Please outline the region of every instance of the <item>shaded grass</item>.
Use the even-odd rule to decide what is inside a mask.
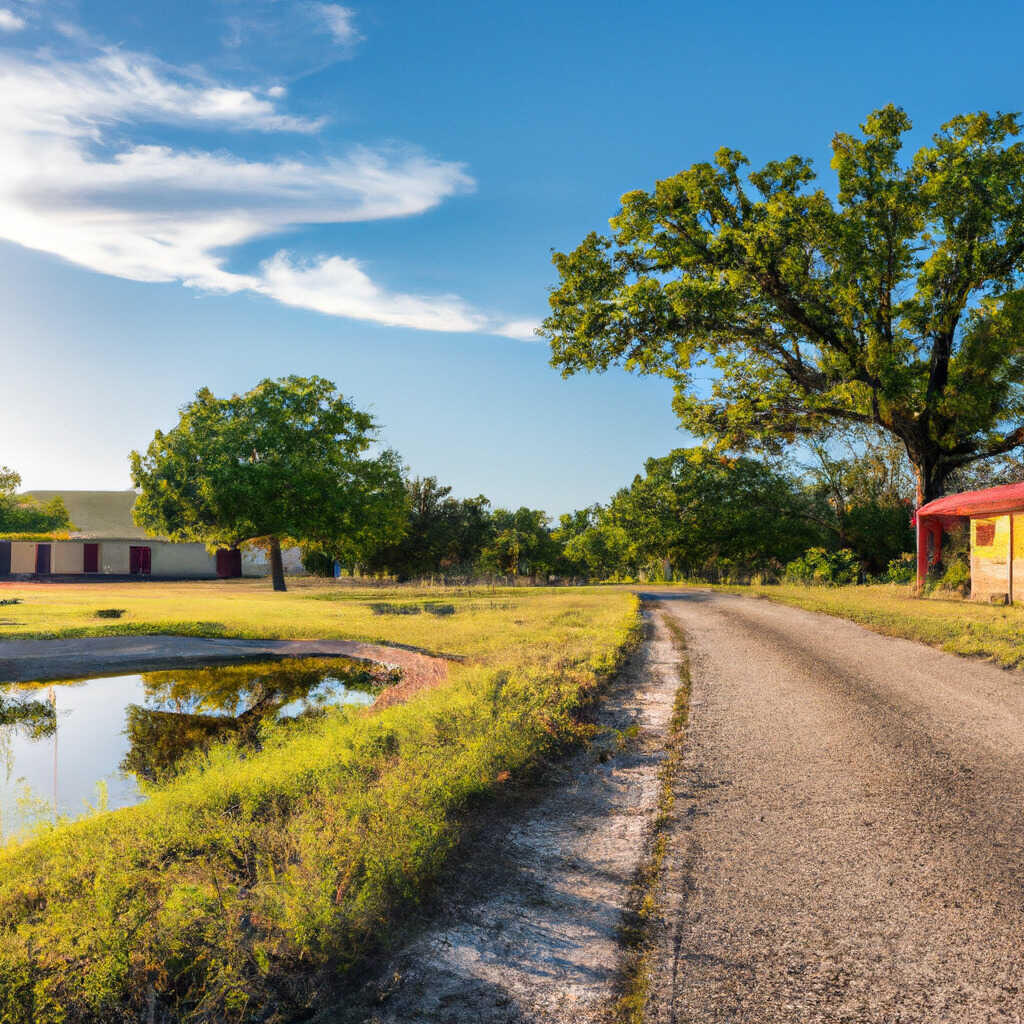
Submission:
[[[448,601],[468,607],[446,617],[402,616],[387,633],[388,639],[453,646],[473,659],[452,667],[449,684],[373,715],[339,708],[303,726],[266,727],[257,753],[217,745],[141,805],[47,831],[31,841],[0,853],[0,1020],[7,1022],[169,1020],[198,1022],[298,1020],[336,996],[340,977],[389,942],[403,910],[420,898],[444,862],[474,801],[494,798],[509,777],[518,778],[584,731],[578,715],[639,636],[636,598],[626,593],[564,590],[502,596],[509,607],[490,608],[475,595],[444,595]],[[308,609],[354,627],[381,626],[363,596],[336,608],[299,593],[286,602],[306,629],[316,624]],[[196,604],[231,628],[238,613],[202,594]],[[150,613],[161,616],[177,598],[154,595]],[[144,604],[119,593],[118,602],[142,617]],[[79,614],[73,601],[67,620]]]
[[[852,620],[882,634],[919,641],[951,653],[991,660],[1005,668],[1024,668],[1024,607],[993,606],[953,598],[933,596],[917,598],[905,586],[891,584],[839,587],[809,587],[785,584],[777,586],[717,587],[713,589],[765,598],[785,604]]]

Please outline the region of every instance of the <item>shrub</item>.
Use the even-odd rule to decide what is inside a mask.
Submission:
[[[95,612],[96,617],[102,618],[113,619],[121,618],[125,613],[126,609],[116,608],[103,608],[105,609],[100,609]]]
[[[898,557],[890,561],[882,578],[883,582],[903,584],[912,582],[916,574],[916,555],[912,552],[905,552]]]
[[[843,585],[857,582],[859,574],[859,567],[857,555],[847,548],[832,552],[820,547],[814,547],[807,550],[803,556],[788,563],[785,572],[786,581],[809,585]]]

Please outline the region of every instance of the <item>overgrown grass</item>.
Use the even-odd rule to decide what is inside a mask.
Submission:
[[[907,586],[891,584],[838,587],[809,587],[785,584],[777,586],[723,587],[718,589],[766,598],[786,604],[849,619],[883,634],[920,641],[955,654],[985,658],[1008,668],[1024,668],[1024,606],[994,606],[936,595],[917,598]]]
[[[478,592],[443,595],[458,611],[450,616],[374,616],[365,592],[351,601],[313,602],[301,591],[285,596],[280,614],[260,593],[239,587],[238,601],[261,612],[255,623],[218,596],[196,588],[195,613],[246,635],[355,636],[457,650],[471,659],[453,667],[447,685],[375,714],[338,709],[299,728],[269,728],[256,754],[221,745],[142,805],[57,828],[0,854],[0,1020],[7,1022],[167,1020],[209,1022],[296,1020],[337,994],[338,979],[391,939],[402,911],[421,897],[456,841],[467,810],[475,800],[491,798],[579,733],[579,712],[639,636],[636,597],[619,591],[517,591],[498,600]],[[116,599],[141,627],[178,619],[190,599],[188,587],[165,594],[118,589]],[[61,629],[74,628],[97,606],[97,589],[85,586],[87,601],[47,587]],[[37,590],[27,590],[26,606],[40,598]],[[47,632],[42,615],[33,624]]]

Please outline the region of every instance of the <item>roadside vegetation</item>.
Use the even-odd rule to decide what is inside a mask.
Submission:
[[[987,605],[963,600],[947,591],[937,591],[925,598],[916,597],[909,587],[887,584],[833,587],[785,584],[777,585],[721,588],[740,594],[765,598],[782,603],[851,620],[882,634],[919,641],[955,654],[991,660],[1006,668],[1024,668],[1024,646],[1020,643],[1024,630],[1024,607]]]
[[[582,712],[640,635],[637,598],[619,590],[464,590],[443,595],[454,610],[443,615],[375,613],[380,591],[325,601],[319,591],[259,592],[247,587],[191,587],[140,587],[117,594],[130,627],[147,629],[190,617],[221,630],[264,635],[354,636],[395,641],[462,654],[467,660],[452,665],[449,682],[408,702],[373,713],[336,709],[304,725],[265,728],[257,752],[222,743],[201,754],[143,804],[50,829],[0,853],[0,1017],[4,1022],[182,1020],[198,1022],[294,1020],[336,995],[351,969],[394,939],[401,912],[421,898],[458,839],[461,825],[476,801],[493,799],[568,743],[587,734]],[[19,613],[44,589],[52,620],[38,607],[32,624],[38,634],[81,628],[93,606],[111,602],[89,586],[29,589]],[[93,627],[98,632],[120,631],[121,621]],[[414,598],[404,590],[392,602]]]

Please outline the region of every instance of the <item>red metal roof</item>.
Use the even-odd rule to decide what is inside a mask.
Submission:
[[[1024,483],[1015,483],[950,495],[936,499],[920,507],[917,512],[918,517],[945,516],[980,516],[1020,511],[1024,511]]]

